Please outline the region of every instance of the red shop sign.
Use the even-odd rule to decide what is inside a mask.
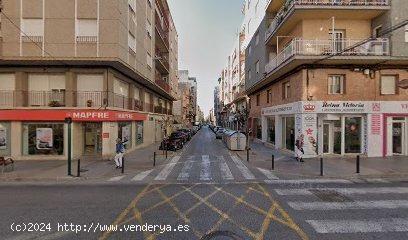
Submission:
[[[64,121],[64,118],[71,117],[74,122],[104,122],[127,121],[143,121],[147,119],[147,115],[139,113],[107,110],[0,110],[0,120],[7,121]]]

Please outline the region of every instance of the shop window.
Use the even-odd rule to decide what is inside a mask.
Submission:
[[[259,94],[257,95],[256,96],[256,106],[260,106],[260,94]]]
[[[254,130],[256,130],[255,135],[256,133],[255,137],[258,139],[262,139],[262,127],[261,120],[257,118],[255,118],[254,121],[254,125],[256,129]]]
[[[8,122],[0,122],[0,156],[10,156],[11,151],[10,142],[11,133],[10,132],[10,123]]]
[[[64,124],[44,123],[23,123],[23,155],[63,155],[64,151]]]
[[[118,138],[121,139],[122,142],[126,149],[130,149],[132,145],[132,123],[130,122],[120,122],[118,125]]]
[[[283,83],[282,86],[282,97],[283,99],[287,99],[290,98],[290,92],[291,88],[289,80],[288,82]]]
[[[330,75],[328,78],[328,93],[331,94],[343,94],[344,90],[344,76],[342,75]]]
[[[361,137],[362,125],[361,127],[362,118],[360,117],[346,117],[345,120],[345,153],[361,153]]]
[[[397,78],[396,76],[388,75],[383,75],[385,76],[381,76],[381,84],[380,82],[381,94],[384,95],[391,95],[396,94],[397,86]]]
[[[143,135],[143,123],[141,120],[140,122],[136,122],[136,145],[138,145],[142,144],[144,140],[142,139],[144,138]]]
[[[267,141],[270,143],[275,144],[275,117],[271,117],[273,118],[267,118]]]

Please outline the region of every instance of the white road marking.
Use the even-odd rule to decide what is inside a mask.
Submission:
[[[176,156],[172,158],[172,159],[162,170],[156,177],[154,180],[158,181],[162,181],[166,179],[169,175],[176,165],[180,158],[180,156]]]
[[[237,156],[231,155],[230,155],[233,161],[244,177],[246,179],[252,180],[256,178],[255,177],[245,165],[241,160],[239,160]]]
[[[334,210],[357,209],[391,209],[408,208],[408,200],[381,200],[377,201],[364,201],[342,202],[302,202],[298,201],[294,202],[288,202],[289,206],[296,210]]]
[[[270,184],[296,184],[315,183],[335,183],[352,184],[352,182],[348,180],[342,179],[302,179],[300,180],[266,180],[263,182]]]
[[[275,192],[280,195],[313,195],[313,192],[309,191],[311,190],[322,190],[335,191],[344,195],[349,195],[372,194],[408,194],[408,188],[406,187],[381,187],[377,188],[373,187],[374,188],[322,188],[300,189],[276,189]]]
[[[218,159],[220,163],[220,165],[221,177],[225,180],[234,180],[234,178],[229,167],[228,166],[223,156],[219,156]]]
[[[71,234],[71,232],[67,231],[63,231],[59,232],[54,232],[47,234],[37,232],[33,232],[20,235],[13,237],[5,239],[7,240],[41,240],[50,240],[62,238],[63,236]]]
[[[193,160],[193,156],[190,156],[186,162],[185,161],[182,169],[179,175],[177,180],[182,181],[187,181],[189,178],[191,168],[192,170],[193,163],[192,158]]]
[[[275,180],[280,179],[274,174],[272,174],[274,173],[270,171],[262,168],[257,168],[260,172],[266,176],[269,180]]]
[[[387,219],[363,220],[305,220],[319,233],[362,233],[385,232],[408,232],[408,218],[389,218]]]
[[[118,176],[110,178],[108,181],[111,182],[120,181],[121,180],[125,177],[127,176],[125,175],[121,175],[123,176]]]
[[[207,155],[202,155],[201,171],[200,174],[200,180],[204,181],[208,181],[212,180],[210,170],[210,163],[209,156]]]
[[[130,181],[141,181],[145,179],[154,169],[150,169],[152,170],[145,171],[138,174]]]
[[[384,179],[378,178],[372,178],[370,180],[370,178],[365,180],[369,183],[390,183],[390,182]]]

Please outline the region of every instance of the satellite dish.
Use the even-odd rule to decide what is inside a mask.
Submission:
[[[404,79],[400,81],[399,80],[398,87],[399,87],[403,89],[408,89],[408,79]]]

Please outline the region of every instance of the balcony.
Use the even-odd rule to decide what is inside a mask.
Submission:
[[[266,65],[265,69],[266,73],[270,73],[278,67],[290,59],[295,56],[305,56],[311,59],[317,60],[322,57],[333,55],[340,56],[345,56],[349,59],[355,56],[389,56],[389,40],[385,38],[381,38],[365,42],[362,40],[340,39],[332,40],[312,40],[294,39],[273,59]]]
[[[352,18],[357,15],[360,19],[362,18],[371,19],[381,14],[383,10],[389,9],[389,0],[291,0],[281,6],[276,15],[270,24],[265,34],[265,41],[269,42],[270,39],[277,31],[294,11],[295,9],[304,10],[292,18],[293,20],[290,25],[293,26],[300,20],[309,18],[315,16],[319,16],[320,19],[328,19],[336,14],[331,10],[335,10],[344,17]],[[271,0],[269,4],[272,4],[278,0]],[[358,15],[355,10],[360,10]],[[326,10],[328,11],[321,11]]]
[[[0,93],[0,108],[11,108],[15,106],[15,92],[13,91],[9,91],[1,90]]]
[[[103,107],[108,104],[107,103],[108,101],[107,96],[108,96],[107,92],[102,92],[96,91],[90,92],[92,91],[79,91],[74,93],[75,95],[74,99],[76,100],[76,106],[79,107],[85,108],[86,107],[95,108],[99,108]]]
[[[164,54],[157,52],[157,49],[156,51],[156,58],[155,56],[156,63],[156,67],[159,71],[161,73],[165,75],[169,74],[169,62],[168,57]]]
[[[35,107],[42,107],[46,106],[51,107],[64,107],[65,105],[65,90],[60,90],[62,91],[27,91],[26,94],[28,101],[28,106]]]
[[[156,42],[161,52],[168,52],[169,50],[169,31],[168,26],[166,21],[161,19],[158,13],[156,11],[155,15],[155,19],[156,23],[155,25],[157,41]]]
[[[161,79],[157,79],[156,77],[155,83],[160,87],[167,92],[170,92],[170,88],[171,90],[169,83],[168,83],[165,81]]]

